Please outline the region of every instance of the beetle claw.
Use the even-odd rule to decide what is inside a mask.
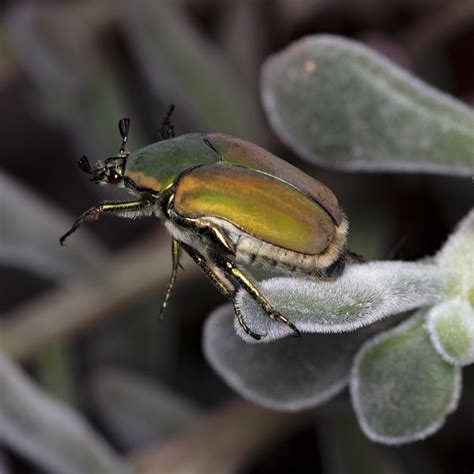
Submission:
[[[239,322],[242,328],[245,332],[247,334],[256,340],[260,340],[265,337],[266,337],[266,334],[261,334],[253,332],[247,325],[244,321],[239,318]]]
[[[288,326],[293,332],[293,336],[298,338],[302,337],[302,335],[300,331],[292,321],[291,321],[286,317],[280,313],[275,311],[274,311],[269,314],[271,318],[281,322]]]
[[[259,334],[254,332],[249,329],[244,328],[245,332],[249,335],[256,340],[260,340],[266,336],[266,334],[264,335]]]
[[[258,333],[253,332],[246,323],[238,307],[234,301],[234,308],[238,321],[244,332],[254,339],[256,340],[260,340],[266,336],[266,334],[263,335]]]
[[[262,335],[263,334],[256,333],[252,331],[249,329],[243,328],[246,333],[254,339],[258,341],[259,341],[265,337],[266,337],[266,334]]]
[[[302,336],[301,332],[299,330],[296,326],[290,326],[293,331],[293,337],[301,338]]]

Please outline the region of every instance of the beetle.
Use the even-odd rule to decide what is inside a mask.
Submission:
[[[222,133],[193,133],[177,136],[170,121],[173,105],[162,122],[159,141],[131,153],[126,150],[131,120],[125,118],[118,121],[122,143],[118,154],[92,166],[85,155],[79,161],[79,167],[92,177],[91,181],[125,188],[137,198],[127,202],[104,202],[84,212],[60,239],[61,244],[86,221],[92,221],[104,214],[130,218],[153,215],[161,218],[172,237],[172,271],[161,309],[162,315],[170,297],[178,270],[181,251],[185,251],[201,268],[221,293],[232,301],[237,318],[244,331],[258,341],[263,335],[250,330],[235,302],[237,291],[242,288],[260,305],[269,317],[288,326],[295,336],[300,336],[300,331],[287,317],[275,310],[253,277],[245,270],[243,266],[266,265],[281,271],[324,279],[335,279],[341,274],[347,262],[357,261],[357,257],[346,249],[348,221],[331,190],[302,171],[253,143]]]

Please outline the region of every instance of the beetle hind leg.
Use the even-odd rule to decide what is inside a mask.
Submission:
[[[254,339],[257,340],[261,340],[266,335],[262,335],[258,333],[253,332],[249,327],[245,321],[242,314],[235,301],[234,299],[233,304],[234,310],[238,321],[243,330],[250,336]]]
[[[274,310],[270,312],[268,312],[265,310],[270,317],[271,318],[276,320],[288,326],[293,332],[293,336],[296,337],[301,337],[301,333],[300,331],[293,322],[286,317],[280,313]]]
[[[293,322],[279,312],[275,310],[271,304],[258,287],[257,283],[252,280],[254,279],[247,275],[228,258],[222,255],[215,255],[215,264],[222,268],[238,282],[240,286],[244,288],[247,293],[257,302],[270,318],[280,322],[288,326],[292,330],[294,337],[301,337],[301,333],[300,331]]]
[[[244,318],[236,304],[235,297],[237,293],[237,289],[233,283],[223,274],[222,270],[219,266],[212,262],[207,261],[200,253],[190,246],[180,242],[181,246],[201,268],[216,287],[224,296],[232,300],[237,319],[244,332],[256,340],[260,340],[266,336],[252,331],[245,321]]]

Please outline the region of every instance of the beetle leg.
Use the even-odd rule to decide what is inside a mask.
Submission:
[[[262,335],[258,333],[253,332],[248,326],[246,323],[240,310],[236,304],[235,300],[233,298],[233,303],[234,311],[237,317],[239,323],[245,332],[253,338],[257,340],[261,340],[266,335]]]
[[[228,236],[219,228],[216,226],[212,225],[208,227],[208,228],[210,232],[213,236],[230,254],[235,255],[236,251],[236,247],[233,242],[231,242]]]
[[[163,302],[160,309],[160,319],[163,319],[165,309],[167,305],[171,295],[173,288],[175,284],[177,273],[180,266],[181,266],[179,262],[180,254],[181,249],[177,240],[173,239],[172,242],[171,252],[172,254],[172,271],[168,285],[165,294]]]
[[[274,309],[271,304],[258,287],[257,283],[249,276],[234,264],[231,260],[224,256],[215,254],[216,264],[223,267],[226,272],[234,277],[247,292],[262,308],[268,315],[269,317],[287,325],[293,332],[294,336],[301,337],[301,334],[298,328],[286,317]]]
[[[60,244],[64,245],[65,240],[80,227],[83,222],[97,220],[101,214],[108,213],[123,217],[134,217],[145,214],[149,211],[151,214],[154,204],[150,201],[140,200],[142,201],[116,202],[106,202],[89,209],[80,215],[78,219],[74,223],[70,230],[63,235],[60,239]]]
[[[237,289],[233,283],[224,275],[221,268],[213,263],[207,260],[197,251],[192,247],[182,243],[179,243],[190,256],[201,268],[216,287],[224,296],[232,300],[235,313],[239,323],[245,332],[258,341],[265,336],[254,332],[253,332],[246,323],[240,311],[235,302],[235,297],[237,293]]]

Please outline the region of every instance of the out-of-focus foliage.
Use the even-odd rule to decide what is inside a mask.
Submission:
[[[0,354],[0,440],[36,462],[51,472],[70,474],[82,474],[86,472],[108,472],[127,473],[128,469],[98,435],[93,432],[86,422],[69,408],[45,394],[22,374],[8,359]]]
[[[57,245],[57,237],[70,225],[71,217],[67,218],[61,211],[10,177],[0,172],[0,263],[6,265],[17,266],[53,279],[77,279],[82,277],[83,282],[88,278],[93,279],[100,276],[100,265],[105,261],[106,253],[99,244],[86,234],[82,236],[74,247],[69,247],[64,250]]]
[[[157,382],[124,370],[107,368],[96,371],[92,376],[91,387],[94,403],[102,420],[115,435],[122,445],[130,449],[137,448],[160,440],[164,441],[182,430],[196,420],[200,414],[200,410],[190,401]]]
[[[465,394],[443,431],[408,450],[383,450],[366,440],[344,396],[303,415],[272,412],[240,400],[219,408],[231,393],[204,361],[199,343],[204,317],[223,300],[186,258],[164,321],[156,323],[161,294],[169,276],[169,242],[152,218],[134,222],[105,218],[77,233],[65,249],[56,244],[77,214],[100,201],[128,198],[123,192],[96,187],[74,164],[83,153],[93,162],[116,154],[120,141],[116,122],[125,115],[132,118],[129,150],[156,141],[161,121],[171,102],[177,106],[173,119],[177,132],[208,131],[226,132],[253,140],[331,186],[350,220],[350,248],[370,258],[415,260],[434,254],[472,204],[472,183],[467,179],[445,177],[465,172],[472,137],[462,135],[457,118],[471,117],[473,112],[411,79],[391,64],[385,73],[376,67],[387,64],[373,49],[440,89],[471,105],[474,97],[471,52],[474,12],[471,0],[322,1],[302,0],[195,0],[165,1],[0,2],[0,312],[0,468],[0,472],[118,472],[131,466],[135,472],[177,472],[184,467],[201,473],[242,472],[321,471],[326,473],[415,472],[420,464],[430,473],[468,472],[473,463],[469,441],[474,437],[472,368],[463,368]],[[426,328],[418,329],[419,351],[436,355],[420,362],[432,370],[453,374],[472,362],[472,296],[469,273],[469,234],[458,232],[433,261],[372,263],[358,301],[373,295],[373,318],[385,317],[377,325],[345,334],[305,334],[301,341],[285,337],[267,344],[248,344],[235,332],[231,309],[219,308],[206,324],[203,347],[218,375],[237,392],[254,401],[283,410],[300,410],[328,400],[346,385],[359,346],[372,347],[371,335],[394,322],[381,295],[393,290],[400,309],[441,302],[428,311]],[[336,53],[349,60],[326,67],[349,72],[365,57],[367,74],[347,83],[348,90],[367,91],[355,100],[329,100],[329,95],[317,104],[323,116],[337,114],[337,119],[316,123],[325,132],[312,141],[306,165],[279,141],[263,118],[258,79],[263,61],[302,37],[324,33],[357,39],[372,50],[338,38]],[[330,146],[333,131],[360,168],[373,168],[385,149],[400,159],[391,175],[337,173],[318,166],[336,163]],[[443,421],[456,388],[456,380],[432,396],[421,433]],[[314,112],[314,101],[303,99],[289,119],[307,138],[308,113]],[[357,414],[379,439],[394,435],[375,423],[385,419],[366,407]],[[341,301],[353,308],[350,291],[361,268],[353,267],[339,284]],[[407,112],[430,112],[439,106],[444,113],[416,123]],[[401,162],[405,170],[441,171],[440,176],[396,175]],[[413,288],[401,288],[400,270],[386,279],[389,269],[407,269]],[[370,372],[370,383],[391,385],[401,369],[378,379]],[[432,143],[442,143],[431,157],[421,132],[427,132]],[[346,328],[372,322],[367,313],[358,322],[349,314]],[[380,398],[379,413],[388,402],[385,422],[389,423],[393,399]],[[260,324],[274,336],[273,325],[256,314],[252,324]],[[327,85],[337,91],[347,77],[334,77]],[[344,119],[344,112],[356,113],[359,106],[366,116]],[[442,266],[449,278],[439,282],[440,272],[424,272]],[[420,390],[439,380],[426,374]],[[313,303],[322,307],[329,301],[324,292]],[[372,90],[382,106],[376,109],[368,93]],[[379,336],[387,344],[398,329]],[[394,144],[392,134],[404,132],[404,139]],[[382,77],[394,87],[376,88]],[[286,289],[292,280],[277,279]],[[386,92],[397,91],[400,103]],[[410,156],[410,145],[422,152]],[[392,118],[397,126],[385,128]]]
[[[119,84],[119,78],[110,67],[108,58],[100,50],[94,22],[88,19],[104,16],[98,4],[70,5],[45,4],[40,8],[36,5],[26,3],[10,10],[5,16],[4,23],[12,47],[21,66],[35,86],[34,99],[43,110],[58,126],[68,129],[83,152],[94,156],[101,156],[112,151],[117,142],[117,117],[121,117],[125,110],[133,111],[133,99],[126,97]],[[134,130],[133,142],[143,144],[143,139],[137,139],[140,131]]]
[[[423,172],[469,175],[474,172],[474,114],[469,108],[423,83],[361,44],[341,38],[322,35],[301,40],[267,61],[263,69],[262,94],[269,120],[284,141],[302,156],[322,164],[352,170]]]
[[[201,34],[185,15],[177,2],[156,2],[148,0],[139,0],[132,8],[124,6],[121,21],[134,53],[155,96],[166,103],[171,97],[179,109],[187,111],[187,115],[207,131],[219,130],[252,140],[261,140],[263,136],[262,125],[258,105],[252,99],[239,77],[239,73],[225,55]]]

